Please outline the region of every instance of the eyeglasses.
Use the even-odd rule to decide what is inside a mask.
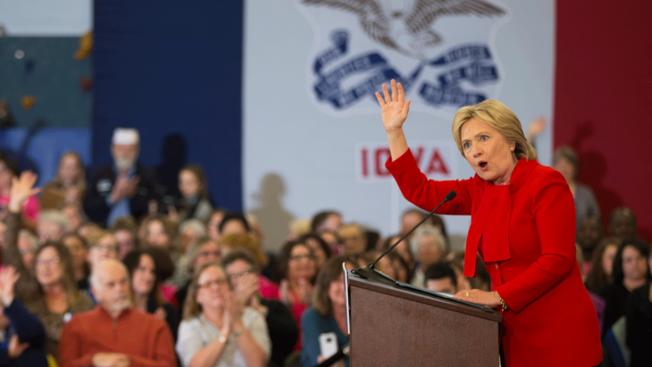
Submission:
[[[293,255],[289,257],[289,260],[292,261],[309,260],[313,260],[315,256],[308,254],[304,255]]]
[[[53,258],[45,259],[40,259],[36,260],[35,265],[38,266],[51,266],[59,264],[61,260],[57,257]]]
[[[202,251],[197,254],[198,257],[207,257],[209,256],[220,257],[221,254],[220,251]]]
[[[103,245],[97,244],[99,245],[95,245],[94,248],[104,251],[109,251],[113,252],[118,250],[118,249],[117,245]]]
[[[225,278],[220,278],[216,279],[207,281],[202,284],[198,284],[199,289],[200,288],[207,288],[214,287],[223,286],[228,284],[228,280]]]
[[[236,272],[227,274],[228,276],[232,281],[237,279],[248,274],[249,274],[253,273],[252,269],[249,269],[247,270],[235,273]]]

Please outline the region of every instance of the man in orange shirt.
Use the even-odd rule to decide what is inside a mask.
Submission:
[[[125,367],[176,366],[172,335],[165,322],[143,312],[132,308],[128,274],[123,264],[116,260],[104,260],[95,267],[91,276],[91,284],[99,305],[93,310],[78,314],[64,327],[60,343],[60,365],[67,366]]]

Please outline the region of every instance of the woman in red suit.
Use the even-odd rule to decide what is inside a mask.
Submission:
[[[455,297],[499,309],[503,316],[501,333],[504,366],[597,366],[602,358],[598,318],[582,282],[575,257],[575,213],[572,195],[565,180],[556,170],[538,164],[533,147],[527,142],[518,119],[512,111],[499,101],[489,100],[461,108],[454,117],[452,132],[459,150],[476,173],[473,177],[465,180],[439,181],[430,180],[420,171],[407,143],[402,128],[408,114],[411,101],[405,100],[403,87],[392,80],[390,94],[387,85],[383,84],[383,93],[375,93],[382,110],[383,125],[387,134],[391,156],[386,164],[407,200],[429,211],[453,189],[458,195],[437,212],[443,214],[471,215],[471,225],[467,236],[464,273],[467,277],[475,276],[476,254],[480,254],[490,274],[492,291],[473,290],[459,292]]]

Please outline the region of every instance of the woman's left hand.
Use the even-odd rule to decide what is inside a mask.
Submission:
[[[483,305],[494,308],[500,306],[501,304],[497,295],[493,292],[489,292],[477,289],[466,290],[460,291],[455,294],[455,298],[474,303]]]

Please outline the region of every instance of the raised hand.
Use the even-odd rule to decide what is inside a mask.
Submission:
[[[375,96],[381,108],[383,124],[387,133],[389,133],[401,130],[404,123],[406,121],[411,101],[405,99],[405,92],[401,83],[397,83],[393,78],[391,81],[391,94],[388,89],[387,84],[383,82],[382,89],[383,93],[376,92]]]
[[[29,343],[21,343],[19,340],[18,336],[14,334],[14,335],[11,336],[7,350],[7,352],[8,356],[12,359],[18,358],[28,347],[29,349]]]
[[[29,197],[38,193],[40,189],[34,187],[38,177],[36,174],[30,171],[26,171],[21,173],[19,177],[14,177],[12,180],[12,184],[10,190],[10,195],[9,210],[13,212],[20,212],[23,205]]]

